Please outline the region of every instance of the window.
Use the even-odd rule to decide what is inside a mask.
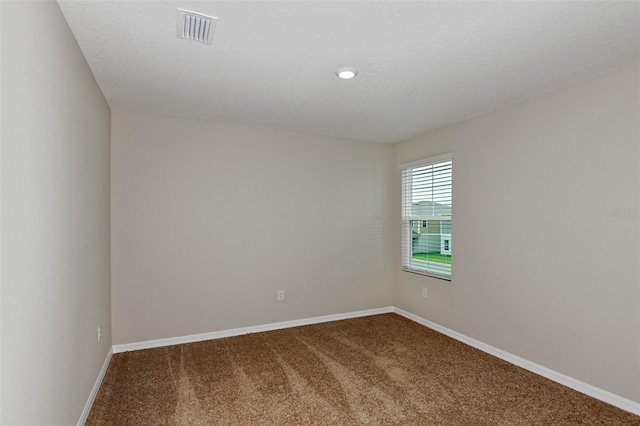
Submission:
[[[402,172],[402,260],[403,270],[450,280],[451,276],[452,242],[452,154],[447,155],[412,163],[401,166]]]

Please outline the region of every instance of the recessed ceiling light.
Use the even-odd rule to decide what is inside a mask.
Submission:
[[[358,73],[358,71],[352,68],[342,68],[336,71],[336,75],[340,78],[346,80],[354,78]]]

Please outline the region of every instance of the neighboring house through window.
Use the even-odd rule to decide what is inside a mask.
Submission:
[[[403,270],[450,280],[451,276],[452,242],[452,171],[453,161],[451,153],[446,155],[402,165],[402,264]]]

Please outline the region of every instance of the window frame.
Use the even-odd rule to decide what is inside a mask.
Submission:
[[[452,281],[452,270],[447,274],[420,268],[412,267],[411,262],[413,258],[412,221],[417,220],[421,221],[426,220],[432,220],[441,222],[445,221],[449,221],[451,228],[451,233],[449,237],[449,249],[451,251],[453,235],[452,217],[453,213],[453,153],[447,153],[445,154],[432,157],[399,165],[401,176],[401,259],[402,270],[406,272],[427,276],[448,281]],[[427,216],[421,215],[417,216],[408,211],[413,205],[414,201],[413,194],[410,203],[407,198],[411,190],[406,189],[407,179],[406,174],[408,170],[412,170],[423,167],[451,161],[451,175],[450,179],[451,203],[451,216]]]

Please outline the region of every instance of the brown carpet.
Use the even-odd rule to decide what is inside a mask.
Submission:
[[[386,314],[208,341],[115,354],[112,360],[86,425],[624,425],[640,425],[639,417],[577,392],[470,347],[395,314]]]

